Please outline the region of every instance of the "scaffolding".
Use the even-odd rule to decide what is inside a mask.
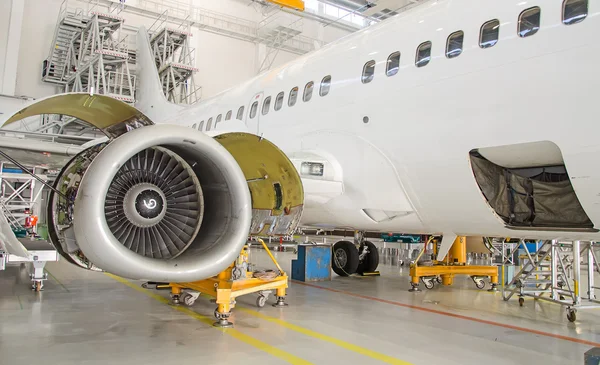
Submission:
[[[33,177],[23,172],[18,168],[12,166],[4,162],[0,162],[0,209],[7,219],[10,225],[15,229],[21,229],[26,226],[25,219],[32,214],[38,216],[42,213],[41,196],[42,198],[43,185]],[[46,169],[42,167],[34,167],[29,170],[45,181],[49,180],[45,174]]]
[[[169,20],[169,11],[165,10],[158,18],[148,31],[150,38],[150,43],[164,93],[169,101],[180,104],[192,104],[198,101],[201,96],[201,88],[195,85],[194,75],[198,70],[195,66],[195,49],[189,45],[192,36],[191,25],[183,23],[175,24]]]
[[[99,11],[92,9],[86,13],[82,8],[69,8],[69,2],[64,1],[61,6],[58,25],[50,55],[44,65],[43,80],[49,82],[61,85],[64,92],[86,92],[107,95],[131,104],[135,101],[135,76],[130,71],[130,55],[129,34],[125,34],[123,28],[124,18],[114,14]]]
[[[560,304],[566,307],[567,319],[571,322],[576,321],[576,313],[578,309],[588,309],[600,307],[600,301],[596,299],[595,289],[600,289],[595,283],[595,274],[600,272],[600,265],[597,259],[598,255],[595,251],[600,247],[596,242],[570,241],[562,241],[554,240],[529,243],[522,239],[516,244],[506,243],[502,250],[503,255],[502,280],[502,286],[503,300],[508,301],[517,293],[520,306],[524,306],[524,296]],[[512,279],[505,280],[505,273],[507,265],[516,265],[520,263],[520,269]],[[581,280],[583,276],[587,277],[586,283]]]

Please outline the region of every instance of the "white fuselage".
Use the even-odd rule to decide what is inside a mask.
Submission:
[[[439,0],[429,2],[386,21],[368,28],[266,73],[182,112],[172,122],[192,126],[227,113],[232,109],[233,119],[219,122],[216,130],[244,130],[264,136],[293,158],[308,153],[328,159],[336,173],[317,179],[313,196],[311,180],[307,184],[303,224],[394,232],[552,238],[595,239],[600,233],[509,230],[487,203],[476,183],[470,163],[469,152],[473,149],[551,140],[559,147],[575,191],[585,211],[596,227],[600,227],[600,147],[597,91],[600,87],[600,74],[598,70],[600,22],[600,0],[590,0],[588,17],[578,24],[566,25],[562,23],[562,1],[550,0],[521,1],[473,0]],[[524,38],[517,34],[519,13],[534,6],[541,7],[541,27],[535,35]],[[479,47],[480,27],[493,18],[500,21],[499,42],[491,48]],[[463,53],[451,59],[446,57],[446,40],[452,32],[464,30]],[[415,51],[425,41],[432,41],[432,60],[422,68],[415,67]],[[399,73],[386,77],[386,65],[389,54],[401,52]],[[376,61],[374,80],[366,84],[361,81],[363,66],[370,60]],[[324,194],[319,190],[328,179],[342,185],[341,193]],[[318,94],[321,81],[327,75],[332,77],[331,91],[324,98]],[[310,80],[316,84],[310,102],[301,101],[304,87]],[[298,86],[298,100],[294,107],[288,107],[289,90]],[[285,93],[282,110],[274,111],[275,98],[281,92]],[[254,100],[260,101],[257,116],[250,119],[249,111]],[[263,99],[270,96],[272,100],[267,115],[262,115]],[[245,106],[243,121],[235,120],[239,106]]]

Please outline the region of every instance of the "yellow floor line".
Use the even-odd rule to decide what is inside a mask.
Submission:
[[[215,320],[210,317],[204,316],[184,307],[178,306],[170,306],[174,309],[210,326],[215,329],[221,331],[225,334],[229,335],[234,338],[279,358],[293,365],[312,365],[312,363],[261,341],[254,338],[234,329],[226,329],[213,327],[212,324]],[[106,275],[119,282],[131,288],[143,293],[156,300],[165,304],[170,304],[168,299],[141,287],[123,278],[110,274],[106,273]]]
[[[277,318],[273,317],[242,307],[236,307],[236,310],[249,314],[256,317],[282,326],[289,329],[314,338],[334,344],[347,350],[355,352],[360,354],[389,364],[400,365],[414,365],[410,363],[375,351],[374,351],[358,346],[348,342],[307,329],[297,325],[292,324]]]

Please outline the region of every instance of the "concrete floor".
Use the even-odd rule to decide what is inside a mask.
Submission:
[[[127,285],[104,274],[86,272],[63,262],[47,265],[50,277],[42,294],[30,291],[26,268],[12,267],[0,274],[0,364],[123,364],[314,364],[524,364],[583,364],[583,353],[592,347],[600,345],[600,310],[579,311],[577,323],[568,323],[563,308],[555,304],[528,300],[520,308],[516,299],[504,303],[500,293],[494,294],[476,289],[470,279],[458,279],[454,286],[409,294],[408,269],[392,265],[395,261],[387,257],[380,268],[383,276],[341,278],[333,274],[332,281],[309,284],[291,282],[287,300],[290,306],[282,309],[270,307],[256,308],[254,294],[240,298],[233,316],[234,330],[220,330],[211,327],[215,305],[202,296],[193,307],[175,309],[166,303],[167,292],[151,292],[140,289],[138,281]],[[264,250],[252,250],[252,262],[265,267],[270,266]],[[289,270],[294,253],[275,253],[284,269]]]

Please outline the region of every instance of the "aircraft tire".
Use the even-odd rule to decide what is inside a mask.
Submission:
[[[362,262],[360,262],[356,271],[356,272],[360,274],[365,273],[375,272],[378,266],[379,260],[379,254],[377,248],[373,243],[369,241],[365,241],[364,244],[367,245],[369,252],[365,257]]]
[[[359,262],[359,254],[354,244],[348,241],[337,241],[332,248],[332,268],[335,273],[340,276],[348,276],[356,272]]]

